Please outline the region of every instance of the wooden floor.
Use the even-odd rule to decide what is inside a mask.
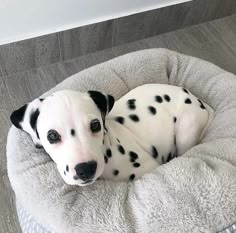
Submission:
[[[29,71],[2,78],[0,76],[0,233],[16,233],[21,232],[17,219],[14,201],[14,194],[11,189],[7,174],[6,163],[6,152],[5,147],[8,130],[10,126],[9,115],[13,109],[19,107],[25,103],[40,95],[67,77],[86,68],[98,63],[108,60],[112,58],[129,52],[147,48],[162,47],[169,48],[187,54],[201,58],[212,62],[227,70],[236,74],[236,15],[210,22],[169,33],[157,36],[118,47],[77,58],[63,63],[59,63]]]

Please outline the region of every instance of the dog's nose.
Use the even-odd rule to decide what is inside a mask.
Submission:
[[[89,161],[89,162],[77,164],[75,167],[76,175],[77,173],[78,178],[84,181],[91,179],[94,177],[97,167],[97,162],[93,161]]]

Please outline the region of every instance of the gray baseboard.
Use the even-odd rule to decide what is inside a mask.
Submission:
[[[6,76],[36,68],[45,66],[70,59],[130,42],[186,27],[223,17],[231,15],[236,13],[236,0],[194,0],[192,1],[183,3],[158,9],[140,13],[133,15],[119,18],[60,32],[0,46],[0,77]]]

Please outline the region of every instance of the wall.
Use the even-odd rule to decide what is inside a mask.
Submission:
[[[65,30],[89,24],[132,14],[171,5],[178,3],[190,1],[191,0],[36,0],[0,0],[0,44],[4,44],[30,38]]]

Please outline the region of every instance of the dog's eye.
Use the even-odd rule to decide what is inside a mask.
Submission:
[[[90,124],[90,128],[93,133],[96,133],[100,131],[101,129],[101,125],[98,119],[93,119],[95,120],[92,120]]]
[[[53,130],[49,130],[47,136],[47,138],[50,144],[54,144],[60,142],[61,141],[61,137],[58,133],[57,131]]]

